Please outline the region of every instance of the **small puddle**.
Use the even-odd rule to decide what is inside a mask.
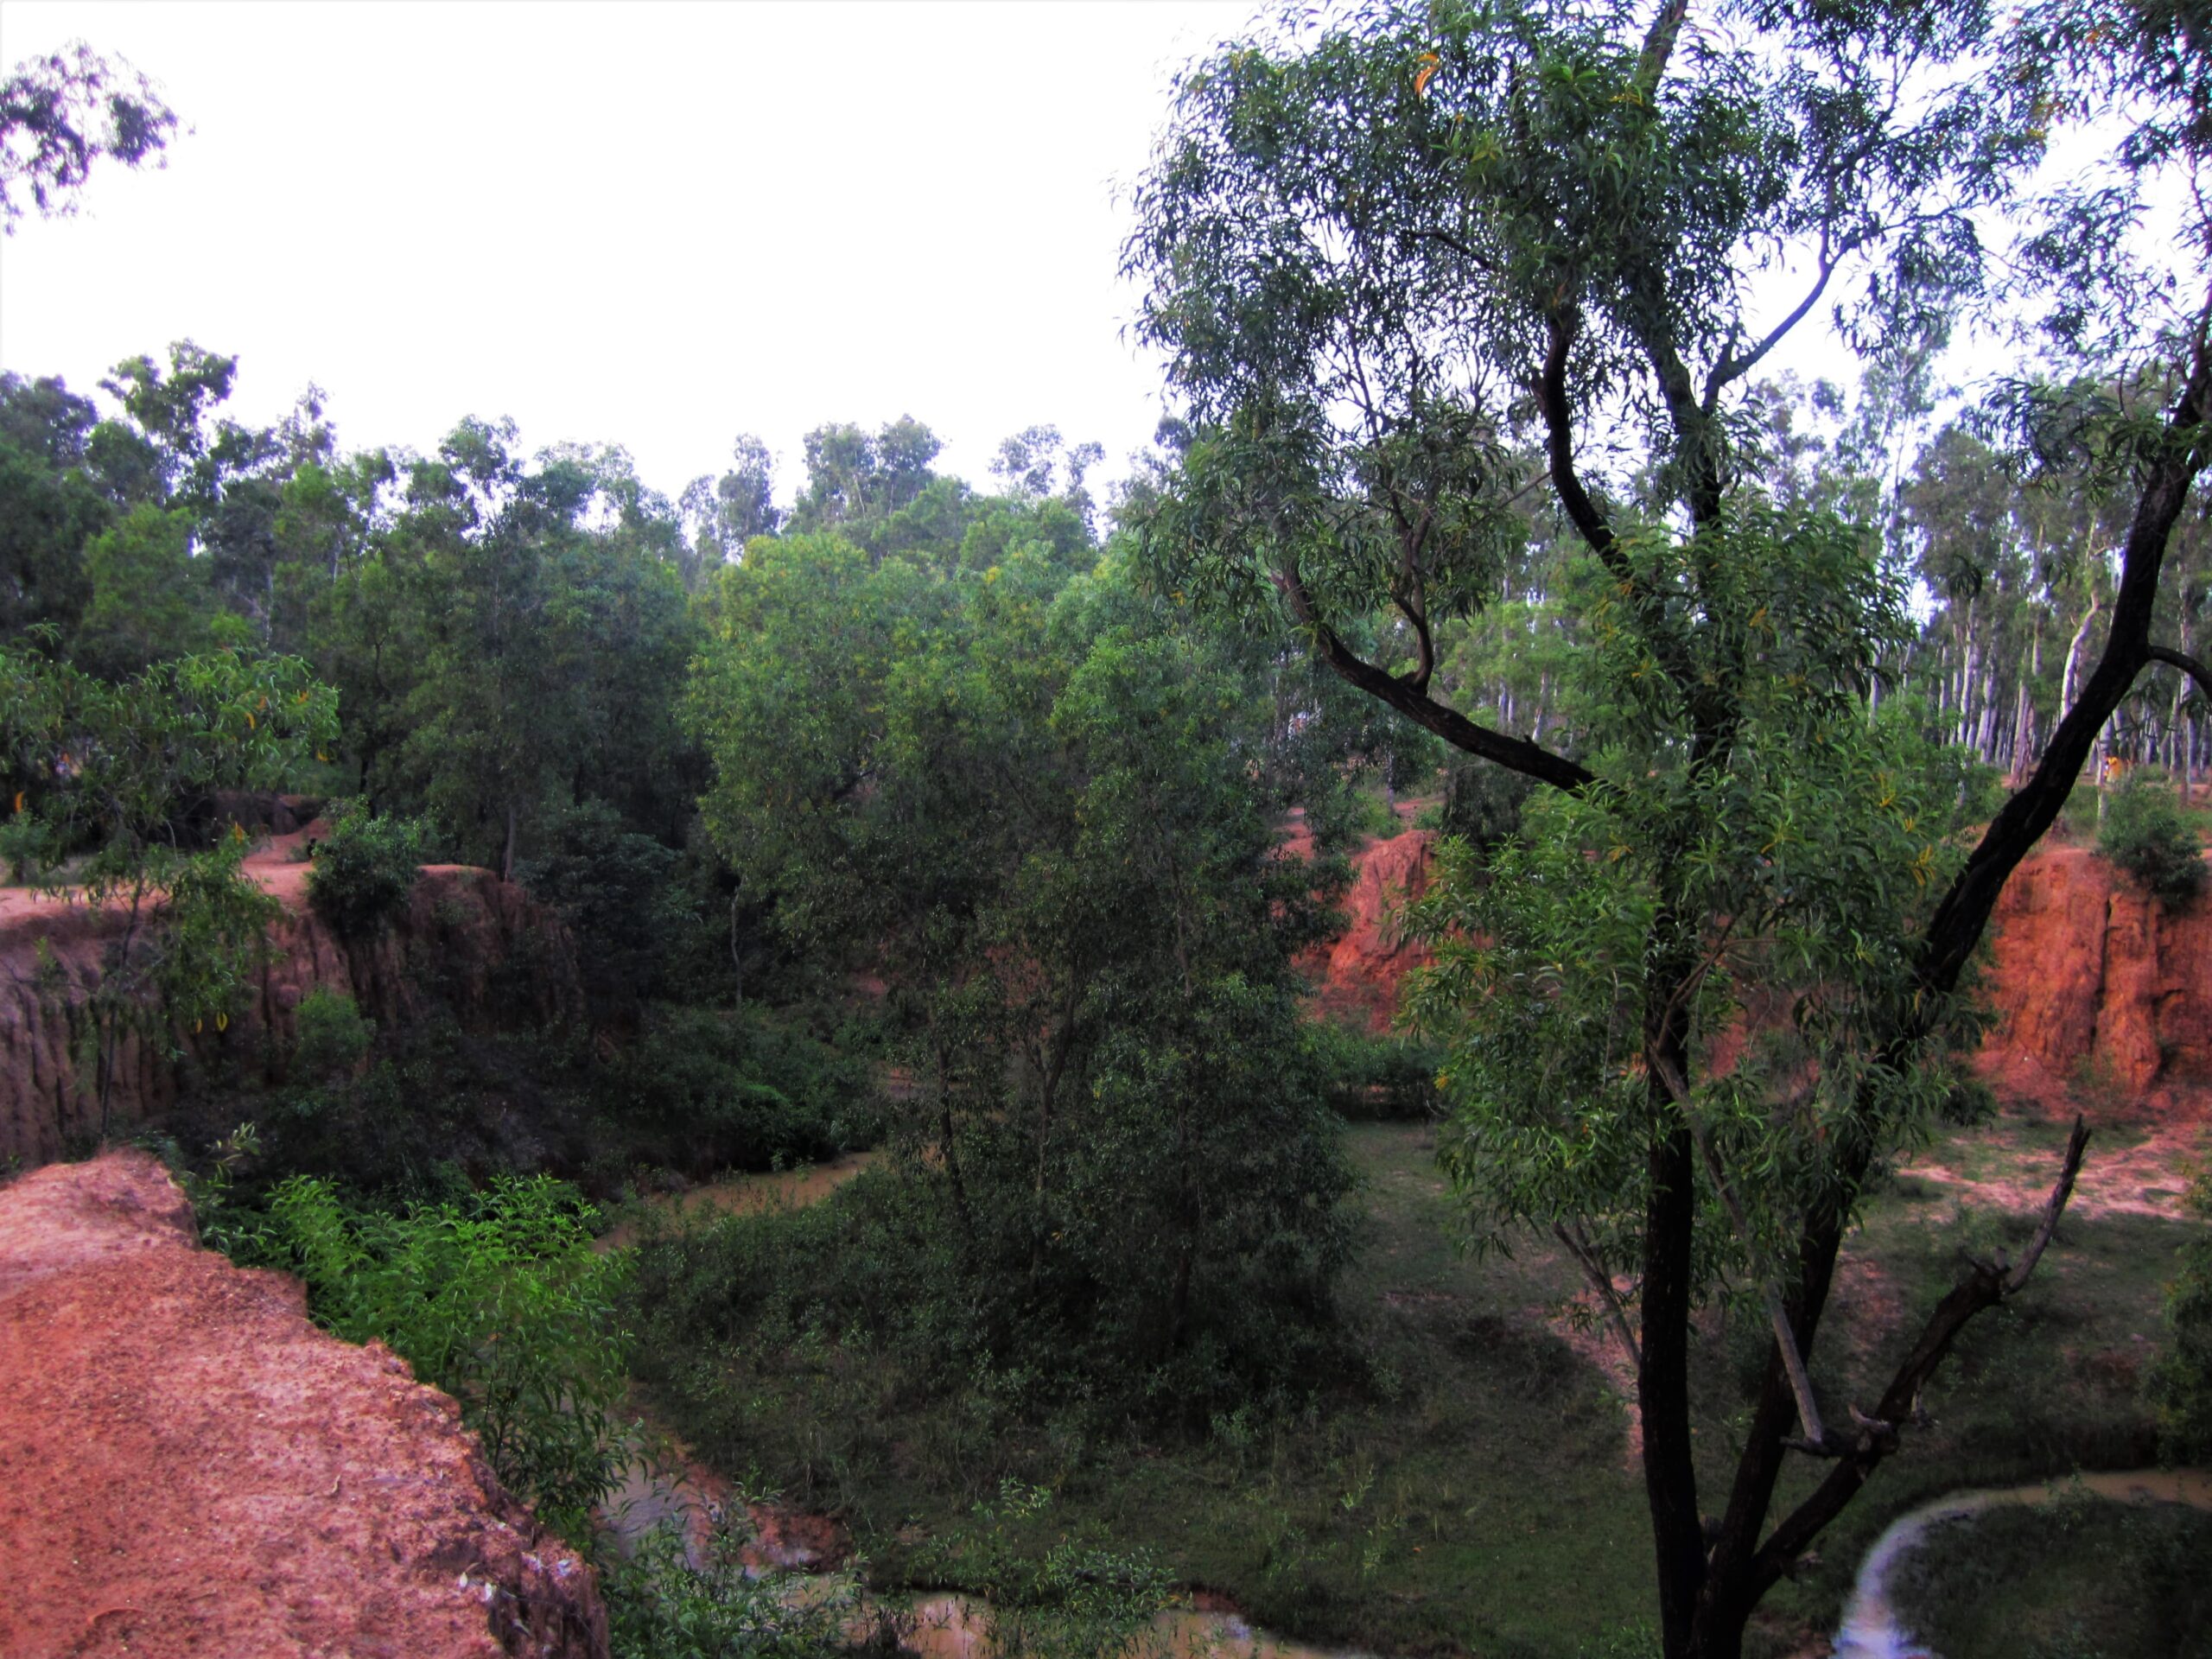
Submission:
[[[2212,1510],[2212,1470],[2177,1470],[2084,1474],[2060,1481],[1955,1493],[1900,1516],[1880,1535],[1863,1562],[1834,1643],[1834,1659],[1939,1659],[1901,1624],[1891,1594],[1891,1575],[1897,1564],[1937,1528],[2005,1505],[2036,1506],[2081,1493],[2130,1503],[2176,1503]]]

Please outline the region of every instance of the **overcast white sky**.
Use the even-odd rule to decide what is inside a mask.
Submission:
[[[81,39],[144,70],[188,126],[163,171],[96,170],[76,219],[24,222],[0,245],[0,367],[89,391],[115,361],[187,338],[241,359],[235,415],[272,421],[314,380],[346,446],[432,445],[464,415],[515,418],[527,448],[566,440],[626,445],[647,483],[674,495],[691,476],[720,470],[734,433],[754,430],[781,454],[785,493],[798,481],[800,435],[832,419],[875,425],[911,411],[946,442],[940,467],[981,482],[1001,437],[1038,421],[1106,445],[1110,471],[1149,440],[1160,410],[1158,372],[1121,337],[1135,299],[1114,276],[1124,222],[1113,188],[1141,170],[1174,68],[1251,16],[1252,1],[994,4],[132,4],[0,3],[0,66]]]

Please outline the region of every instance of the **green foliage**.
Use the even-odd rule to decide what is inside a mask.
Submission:
[[[1439,1103],[1434,1078],[1442,1063],[1441,1051],[1402,1035],[1375,1036],[1321,1019],[1306,1026],[1304,1035],[1318,1056],[1331,1105],[1346,1121],[1426,1120],[1437,1113]]]
[[[156,93],[153,83],[119,56],[104,57],[80,41],[16,65],[0,86],[0,231],[11,235],[28,208],[42,217],[67,217],[77,211],[78,196],[97,157],[135,168],[163,154],[180,125],[177,117]]]
[[[814,1159],[874,1141],[880,1131],[880,1109],[868,1056],[817,1039],[796,1020],[753,1007],[729,1012],[659,1003],[645,1010],[638,1034],[615,1055],[593,1084],[597,1107],[632,1159],[703,1176],[730,1167],[757,1169]]]
[[[2164,1312],[2165,1343],[2145,1379],[2146,1393],[2159,1422],[2161,1455],[2171,1461],[2201,1464],[2212,1459],[2212,1226],[2207,1226],[2182,1249],[2180,1272],[2166,1289]],[[2191,1185],[2190,1205],[2201,1219],[2212,1224],[2212,1173],[2199,1172]]]
[[[220,789],[277,789],[299,772],[336,732],[336,696],[299,660],[224,651],[158,662],[120,683],[103,681],[26,644],[0,645],[0,788],[11,796],[13,818],[26,827],[19,846],[35,868],[85,846],[96,849],[84,882],[102,895],[127,888],[149,846],[175,849],[189,839],[192,815],[204,798]]]
[[[1484,855],[1520,830],[1523,810],[1536,785],[1528,777],[1496,765],[1455,754],[1446,765],[1444,800],[1434,828],[1468,842],[1478,853]]]
[[[319,984],[306,993],[295,1013],[296,1037],[287,1071],[294,1082],[317,1084],[355,1067],[367,1054],[375,1038],[376,1022],[361,1016],[351,996]]]
[[[587,989],[601,1001],[629,1006],[665,994],[671,959],[700,923],[697,896],[679,880],[679,854],[651,836],[626,829],[620,813],[603,802],[591,802],[555,815],[539,853],[516,864],[515,879],[560,912],[576,937]]]
[[[417,880],[423,857],[424,829],[417,821],[372,812],[365,801],[356,800],[339,805],[331,819],[328,832],[315,846],[307,886],[310,901],[317,914],[343,938],[363,938],[382,931],[405,908]]]
[[[240,870],[245,848],[242,831],[203,852],[187,851],[198,806],[219,789],[276,785],[335,729],[334,697],[295,658],[254,658],[233,651],[159,662],[120,684],[104,682],[22,645],[0,645],[0,788],[13,791],[3,851],[16,868],[62,891],[59,860],[80,847],[91,849],[69,873],[86,903],[118,908],[124,925],[105,942],[102,976],[89,1010],[100,1134],[105,1134],[121,1036],[226,1028],[276,905]]]
[[[329,1182],[298,1176],[278,1185],[269,1202],[274,1259],[307,1281],[314,1317],[336,1333],[357,1343],[379,1338],[408,1360],[420,1379],[455,1396],[501,1480],[571,1539],[588,1535],[590,1508],[616,1484],[624,1446],[613,1414],[626,1387],[628,1338],[614,1312],[625,1271],[621,1258],[594,1253],[588,1229],[595,1213],[570,1189],[550,1179],[502,1178],[486,1193],[391,1213],[350,1209]]]
[[[690,1564],[680,1529],[666,1525],[640,1539],[631,1554],[608,1550],[600,1560],[600,1584],[608,1612],[610,1651],[614,1659],[842,1659],[855,1651],[846,1628],[861,1609],[860,1598],[847,1586],[822,1594],[815,1584],[797,1596],[779,1576],[755,1577],[735,1559],[735,1549],[719,1540],[713,1555],[701,1567]]]
[[[1952,772],[1904,719],[1868,720],[1851,690],[1903,615],[1861,538],[1831,520],[1781,518],[1754,508],[1727,527],[1724,588],[1714,585],[1713,639],[1756,645],[1732,671],[1738,713],[1726,763],[1684,766],[1677,739],[1693,720],[1682,681],[1657,671],[1603,593],[1588,606],[1597,645],[1582,683],[1600,779],[1583,792],[1529,802],[1522,834],[1483,861],[1465,842],[1446,842],[1431,894],[1414,912],[1440,957],[1408,992],[1416,1020],[1452,1043],[1446,1090],[1456,1113],[1444,1158],[1485,1221],[1588,1228],[1597,1253],[1620,1272],[1635,1271],[1643,1218],[1653,1048],[1644,1014],[1655,973],[1679,976],[1692,1064],[1668,1085],[1711,1156],[1698,1168],[1701,1182],[1725,1169],[1744,1223],[1720,1215],[1725,1195],[1707,1188],[1714,1220],[1695,1269],[1700,1275],[1774,1273],[1810,1210],[1829,1199],[1854,1148],[1886,1149],[1924,1132],[1948,1090],[1937,1065],[1901,1065],[1897,1040],[1923,1013],[1908,942],[1961,855],[1944,838],[1958,804]],[[1724,1072],[1703,1058],[1748,1022],[1758,1035]]]
[[[1201,1414],[1289,1373],[1328,1324],[1327,1284],[1349,1248],[1339,1203],[1348,1187],[1314,1057],[1300,1037],[1294,953],[1320,935],[1341,864],[1277,859],[1279,817],[1301,780],[1250,760],[1267,746],[1253,685],[1234,659],[1173,627],[1171,608],[1134,591],[1118,559],[1068,561],[1041,535],[979,570],[867,554],[831,536],[764,543],[719,580],[717,639],[695,673],[692,717],[717,766],[702,811],[715,843],[790,947],[878,970],[889,983],[890,1052],[914,1084],[894,1123],[899,1224],[916,1235],[894,1257],[944,1274],[915,1293],[945,1323],[927,1371],[938,1387],[982,1363],[1022,1398],[1041,1398],[1043,1377],[1142,1413]],[[892,1299],[869,1294],[870,1316],[910,1324]]]
[[[971,1525],[938,1544],[922,1571],[969,1586],[989,1605],[988,1623],[981,1649],[992,1659],[1137,1659],[1141,1656],[1164,1656],[1168,1647],[1154,1625],[1175,1591],[1172,1577],[1148,1551],[1117,1552],[1101,1540],[1064,1534],[1039,1553],[1031,1535],[1052,1507],[1050,1491],[1009,1479],[1002,1483],[996,1502],[976,1504]]]
[[[2097,843],[2099,854],[2118,867],[2165,906],[2178,910],[2191,905],[2206,887],[2208,872],[2201,837],[2172,789],[2161,779],[2145,777],[2137,770],[2107,796]]]

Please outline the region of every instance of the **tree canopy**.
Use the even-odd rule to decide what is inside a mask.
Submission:
[[[1462,751],[1558,792],[1493,873],[1448,872],[1431,914],[1451,944],[1425,1007],[1458,1040],[1456,1170],[1483,1214],[1557,1224],[1609,1304],[1625,1268],[1666,1651],[1734,1655],[1752,1605],[1898,1444],[1920,1389],[1964,1322],[2024,1276],[1983,1263],[1926,1324],[1880,1402],[1821,1405],[1806,1370],[1844,1231],[1880,1160],[1929,1121],[1961,976],[2006,876],[2056,815],[2100,733],[2148,664],[2187,656],[2150,639],[2168,545],[2203,461],[2211,373],[2201,223],[2189,224],[2186,276],[2145,266],[2126,233],[2155,161],[2202,143],[2200,39],[2177,25],[2080,6],[2008,18],[1984,7],[1620,4],[1564,10],[1484,1],[1284,16],[1187,70],[1137,207],[1125,264],[1146,288],[1139,332],[1164,353],[1190,437],[1147,509],[1147,561],[1160,586],[1200,606],[1293,629],[1342,678]],[[1908,642],[1901,573],[1847,492],[1822,499],[1789,487],[1753,375],[1815,315],[1892,378],[2000,299],[2024,365],[1993,404],[1992,429],[2068,431],[2129,494],[2108,631],[2028,775],[1980,835],[1952,838],[1957,775],[1868,705]],[[1771,1313],[1767,1376],[1713,1531],[1689,1432],[1687,1332],[1692,1308],[1724,1284]],[[2045,54],[2060,36],[2113,69],[2138,97],[2100,195],[2040,192],[2034,173],[2056,130],[2087,113],[2084,83]],[[1486,631],[1504,664],[1544,652],[1554,719],[1542,741],[1492,722],[1458,640]],[[1971,593],[1975,505],[1939,521],[1921,496],[1929,569],[1953,603]],[[1532,564],[1548,568],[1547,628],[1534,638],[1490,622]],[[1769,1523],[1792,1447],[1830,1464],[1811,1495]],[[2145,302],[2085,359],[2084,315],[2120,316],[2118,295]]]

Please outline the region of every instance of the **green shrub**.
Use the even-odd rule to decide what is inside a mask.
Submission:
[[[2166,1288],[2164,1316],[2166,1343],[2146,1377],[2146,1391],[2159,1424],[2161,1455],[2172,1462],[2212,1461],[2212,1228],[2207,1228],[2183,1248],[2181,1273]],[[2200,1173],[2191,1187],[2190,1205],[2202,1218],[2212,1223],[2212,1173]]]
[[[559,912],[579,941],[582,976],[588,990],[601,1001],[629,1006],[662,993],[670,955],[699,922],[697,896],[678,880],[679,853],[650,836],[626,830],[619,812],[595,800],[570,809],[555,818],[544,852],[516,865],[516,880]]]
[[[1009,1478],[1001,1481],[999,1502],[973,1506],[974,1524],[925,1551],[922,1573],[969,1586],[988,1603],[991,1613],[982,1650],[992,1659],[1135,1659],[1163,1651],[1154,1623],[1173,1598],[1173,1579],[1147,1550],[1116,1551],[1096,1538],[1062,1535],[1042,1552],[1036,1547],[1052,1497],[1047,1489]]]
[[[595,1085],[600,1107],[632,1158],[702,1176],[732,1167],[765,1169],[780,1162],[808,1161],[874,1141],[880,1127],[873,1071],[866,1058],[821,1042],[802,1027],[756,1007],[728,1012],[663,1004],[650,1010],[638,1037],[618,1054]]]
[[[1306,1036],[1320,1068],[1328,1102],[1339,1116],[1351,1122],[1422,1121],[1436,1116],[1438,1109],[1434,1078],[1443,1064],[1440,1049],[1396,1035],[1373,1036],[1325,1020],[1317,1020],[1306,1028]]]
[[[372,813],[359,800],[343,805],[332,823],[328,835],[316,845],[308,882],[309,899],[316,913],[343,938],[362,937],[380,931],[405,906],[413,890],[423,859],[423,829],[417,821]]]
[[[2177,798],[2160,779],[2136,772],[2108,796],[2098,842],[2098,852],[2167,906],[2177,908],[2190,905],[2205,887],[2206,872],[2198,836]]]
[[[288,1071],[296,1082],[318,1084],[352,1069],[365,1056],[375,1037],[376,1023],[360,1015],[352,997],[320,985],[307,994],[296,1012],[296,1038]]]
[[[855,1593],[841,1583],[825,1595],[817,1590],[802,1598],[787,1598],[778,1579],[752,1577],[724,1541],[718,1539],[706,1562],[696,1567],[688,1560],[682,1535],[671,1524],[646,1535],[627,1557],[610,1552],[601,1560],[601,1585],[608,1613],[610,1650],[614,1659],[845,1659],[855,1650],[845,1627],[862,1609]]]
[[[1496,845],[1519,832],[1523,808],[1535,785],[1529,778],[1499,766],[1456,753],[1446,762],[1443,802],[1434,827],[1446,834],[1459,836],[1485,855]]]
[[[614,1314],[624,1258],[594,1252],[588,1226],[594,1213],[570,1187],[546,1178],[500,1179],[486,1192],[393,1213],[350,1209],[327,1181],[295,1176],[271,1195],[270,1246],[277,1263],[301,1274],[317,1322],[353,1342],[380,1338],[411,1363],[418,1378],[454,1396],[500,1479],[570,1539],[588,1537],[591,1509],[618,1481],[624,1441],[612,1415],[626,1389],[628,1341]]]

